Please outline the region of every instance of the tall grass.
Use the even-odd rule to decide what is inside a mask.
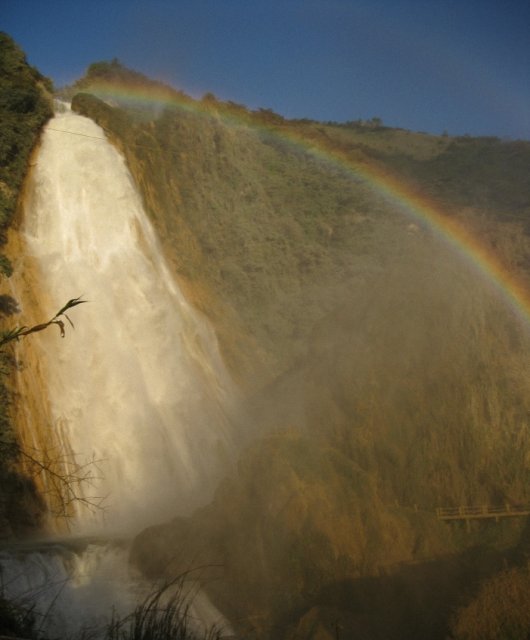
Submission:
[[[124,618],[114,617],[108,626],[104,638],[108,640],[220,640],[222,636],[222,629],[217,625],[205,629],[203,623],[194,616],[192,608],[194,598],[196,593],[193,589],[189,590],[185,583],[185,577],[180,577],[173,581],[157,589],[138,604],[132,613]]]
[[[37,617],[34,606],[24,606],[5,598],[3,594],[0,594],[0,637],[11,637],[24,638],[36,640],[41,638],[37,629]]]
[[[221,640],[227,634],[219,624],[208,626],[196,617],[193,611],[193,602],[197,592],[186,584],[183,576],[156,589],[137,605],[129,615],[121,616],[114,614],[106,627],[83,627],[73,636],[68,636],[69,640],[73,638],[87,640]],[[23,638],[29,640],[47,640],[52,637],[58,640],[55,631],[51,637],[46,629],[47,623],[53,614],[51,606],[45,614],[39,613],[35,602],[19,603],[0,595],[0,637]]]

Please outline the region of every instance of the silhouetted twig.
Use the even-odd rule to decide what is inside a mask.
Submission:
[[[54,516],[67,518],[71,516],[70,505],[75,502],[82,504],[91,511],[104,509],[103,503],[108,496],[84,496],[83,487],[93,486],[95,482],[101,478],[98,464],[103,461],[94,458],[82,463],[77,461],[75,454],[69,454],[61,452],[54,456],[48,451],[32,450],[20,447],[17,443],[0,440],[0,451],[11,450],[11,455],[18,455],[25,460],[25,466],[29,475],[34,478],[42,475],[46,480],[42,483],[45,488],[41,493],[51,495],[53,505],[50,510]]]
[[[24,326],[5,331],[0,334],[0,347],[12,341],[17,340],[29,334],[42,331],[54,324],[58,326],[60,331],[61,337],[65,337],[65,327],[64,322],[61,318],[62,315],[74,329],[74,324],[66,313],[70,309],[80,304],[87,302],[79,297],[69,300],[49,321],[29,327]]]

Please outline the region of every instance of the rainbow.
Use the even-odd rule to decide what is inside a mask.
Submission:
[[[500,260],[489,251],[455,218],[447,215],[434,203],[416,190],[374,164],[364,160],[355,160],[339,150],[331,148],[321,141],[307,140],[292,130],[284,130],[273,125],[259,124],[245,108],[229,103],[228,108],[222,112],[223,118],[236,124],[249,125],[258,130],[263,130],[325,161],[341,168],[363,182],[374,192],[406,214],[412,221],[430,229],[464,259],[473,269],[484,277],[504,301],[526,324],[530,324],[530,290],[502,264]],[[109,102],[121,105],[155,109],[176,108],[187,111],[211,115],[221,103],[213,103],[206,100],[198,101],[161,83],[121,82],[100,82],[92,83],[88,91]]]

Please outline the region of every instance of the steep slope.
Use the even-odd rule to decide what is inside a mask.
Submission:
[[[329,155],[371,165],[411,183],[464,225],[522,282],[529,280],[530,243],[525,231],[530,189],[525,168],[530,157],[530,144],[430,136],[372,126],[344,127],[304,121],[290,122],[264,109],[252,114],[239,105],[218,103],[211,95],[198,102],[112,62],[93,65],[73,101],[73,109],[96,120],[124,153],[169,262],[190,299],[213,320],[226,361],[247,394],[248,447],[211,502],[192,516],[146,530],[136,541],[133,560],[147,574],[170,577],[194,564],[223,567],[223,571],[204,571],[203,583],[214,601],[247,633],[259,638],[334,638],[342,625],[346,637],[364,633],[376,638],[445,638],[452,609],[473,592],[476,581],[516,558],[524,537],[523,522],[472,526],[469,532],[436,519],[435,507],[468,504],[528,504],[530,347],[528,324],[469,262],[424,225],[412,220]],[[102,78],[112,86],[165,97],[146,109],[97,91]]]
[[[376,274],[353,292],[349,301],[319,324],[312,336],[312,352],[275,386],[259,413],[268,412],[268,426],[277,429],[251,446],[242,456],[236,472],[220,488],[213,503],[187,520],[148,530],[137,539],[133,560],[145,571],[170,575],[186,569],[190,555],[199,565],[224,567],[205,578],[205,584],[217,604],[259,637],[287,638],[288,629],[317,606],[340,607],[334,616],[351,620],[352,627],[368,632],[385,605],[374,585],[371,597],[361,598],[363,579],[387,574],[396,582],[387,594],[386,608],[403,608],[408,593],[410,610],[394,627],[389,623],[381,632],[383,638],[445,638],[448,620],[443,614],[479,576],[502,566],[502,557],[492,552],[517,546],[524,523],[478,524],[469,531],[438,521],[435,511],[438,506],[527,503],[530,436],[528,419],[529,341],[486,290],[443,251],[438,255],[410,243],[406,258],[392,260],[393,271]],[[436,572],[447,573],[443,597],[421,604],[421,594],[437,582]],[[474,547],[481,549],[474,557],[460,555]],[[419,567],[404,574],[403,562]],[[417,629],[406,631],[415,619]],[[348,601],[349,590],[358,594]],[[413,250],[419,254],[410,265]],[[367,620],[359,620],[359,608]]]
[[[409,222],[349,170],[326,158],[333,157],[362,166],[366,162],[412,185],[439,204],[441,209],[470,228],[511,269],[526,277],[528,246],[524,230],[530,187],[525,169],[530,161],[530,142],[505,143],[489,139],[437,137],[386,128],[330,126],[308,121],[287,121],[267,110],[250,112],[238,104],[217,102],[211,95],[198,102],[122,67],[116,62],[94,64],[77,87],[103,97],[107,104],[84,95],[76,95],[73,106],[102,124],[124,152],[175,269],[205,312],[216,319],[224,351],[236,370],[244,370],[245,348],[238,350],[238,343],[252,337],[255,354],[247,370],[256,369],[256,359],[267,362],[273,377],[306,351],[307,338],[317,318],[323,317],[348,290],[349,281],[386,251],[381,222],[405,229]],[[388,237],[396,245],[395,230],[387,227]],[[231,322],[239,325],[236,335],[227,328]],[[143,107],[150,93],[155,97],[150,107]],[[142,95],[142,109],[133,98]]]
[[[0,32],[0,209],[0,224],[3,234],[15,211],[22,182],[27,170],[28,159],[43,125],[52,114],[51,101],[51,82],[28,64],[24,54],[7,34]]]
[[[304,352],[312,325],[331,309],[357,271],[358,259],[377,260],[372,236],[405,232],[406,220],[383,222],[389,215],[383,203],[358,181],[336,166],[328,165],[267,131],[238,122],[232,124],[215,112],[170,109],[149,124],[139,123],[122,112],[85,95],[75,96],[73,108],[92,117],[115,137],[124,152],[176,272],[196,304],[215,321],[226,358],[235,372],[261,387],[264,381],[255,379],[258,370],[269,380]],[[382,221],[377,229],[372,228],[375,219]]]
[[[214,321],[227,362],[253,395],[249,407],[249,430],[265,434],[252,443],[211,503],[192,517],[145,531],[137,540],[133,559],[146,573],[171,575],[189,567],[184,558],[225,567],[216,580],[206,571],[203,582],[216,603],[256,637],[334,637],[333,621],[339,619],[348,633],[372,633],[373,637],[445,637],[451,608],[475,581],[502,565],[504,553],[518,544],[522,522],[474,527],[468,534],[435,518],[438,505],[528,503],[529,396],[530,370],[528,328],[476,269],[427,229],[410,221],[346,170],[305,149],[313,144],[410,180],[462,223],[521,280],[526,281],[530,245],[522,224],[530,198],[529,183],[521,169],[530,153],[529,143],[440,138],[380,128],[352,129],[309,122],[288,122],[269,112],[250,113],[239,106],[218,104],[211,96],[199,103],[179,97],[154,120],[149,112],[124,111],[83,93],[74,99],[74,108],[100,122],[124,152],[174,268],[192,298]],[[476,159],[484,151],[513,165],[513,170],[494,171]],[[443,597],[427,597],[437,575]],[[383,609],[395,612],[383,625],[376,622]],[[120,70],[113,65],[113,82],[120,82]]]
[[[30,155],[38,139],[39,132],[52,113],[51,102],[51,82],[27,63],[24,53],[7,34],[0,32],[0,248],[0,278],[2,286],[0,293],[0,329],[5,330],[12,329],[16,322],[14,316],[19,311],[16,300],[12,297],[8,279],[12,272],[12,266],[4,251],[8,227],[12,223],[17,207],[24,178],[27,173]],[[11,350],[7,347],[0,355],[0,537],[23,532],[35,526],[38,521],[41,507],[30,481],[19,474],[15,469],[18,453],[8,408],[13,401],[13,391],[7,384],[7,374],[13,371],[14,360]]]

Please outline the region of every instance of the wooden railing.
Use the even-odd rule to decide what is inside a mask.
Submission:
[[[530,505],[512,505],[506,504],[495,506],[488,505],[476,506],[442,507],[436,508],[436,514],[439,519],[448,521],[450,520],[497,519],[509,517],[521,517],[530,515]]]

